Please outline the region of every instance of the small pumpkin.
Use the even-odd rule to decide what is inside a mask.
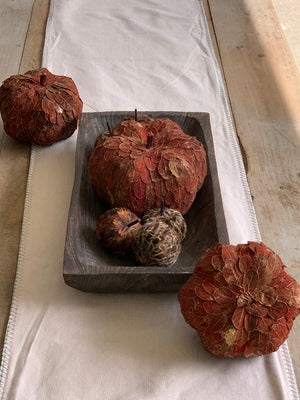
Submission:
[[[115,208],[107,211],[100,216],[97,223],[96,234],[103,246],[112,250],[116,254],[122,255],[131,251],[133,241],[134,241],[141,227],[140,219],[136,215],[126,208]]]
[[[6,133],[17,141],[28,142],[43,146],[48,146],[60,140],[70,137],[76,129],[81,115],[83,104],[78,92],[76,85],[70,77],[54,75],[45,68],[41,68],[18,75],[14,75],[5,80],[0,89],[0,110],[4,125],[4,129]]]

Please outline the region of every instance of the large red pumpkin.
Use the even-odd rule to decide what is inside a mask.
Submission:
[[[288,273],[285,266],[279,256],[262,243],[250,242],[246,244],[240,244],[236,246],[216,244],[205,252],[199,259],[193,274],[180,290],[178,296],[182,312],[186,322],[196,329],[206,350],[220,357],[253,356],[259,356],[276,351],[287,338],[295,318],[300,312],[300,286]]]
[[[5,80],[3,84],[0,88],[0,109],[4,125],[4,129],[7,134],[16,140],[28,142],[43,146],[50,145],[59,140],[67,138],[72,135],[76,128],[82,111],[82,102],[75,84],[71,78],[64,76],[58,76],[51,73],[45,68],[40,68],[21,75],[14,75]]]
[[[207,174],[206,155],[203,145],[195,138],[185,134],[177,124],[171,120],[166,118],[154,120],[143,118],[142,121],[127,119],[118,124],[106,138],[101,137],[96,143],[95,148],[89,160],[89,174],[92,185],[99,198],[105,200],[113,207],[127,207],[138,215],[144,214],[147,210],[159,207],[163,199],[167,208],[173,208],[184,214],[189,210],[195,198],[197,192],[201,187]]]

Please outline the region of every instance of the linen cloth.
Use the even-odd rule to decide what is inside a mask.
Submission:
[[[257,358],[221,359],[207,353],[202,347],[196,332],[185,323],[181,314],[176,293],[154,294],[91,294],[81,292],[64,285],[62,274],[66,228],[74,175],[74,159],[77,134],[46,149],[33,146],[27,190],[22,235],[13,302],[7,331],[1,370],[0,399],[35,400],[51,399],[155,400],[242,399],[298,399],[298,393],[286,342],[276,353]],[[213,51],[202,3],[195,0],[52,0],[48,21],[44,50],[43,65],[53,73],[71,76],[76,83],[84,103],[84,111],[122,111],[133,110],[172,111],[198,111],[210,113],[212,129],[225,214],[231,243],[242,243],[248,240],[261,240],[238,146],[235,138],[221,77]]]

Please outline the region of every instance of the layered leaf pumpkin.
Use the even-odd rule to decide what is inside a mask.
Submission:
[[[175,209],[183,214],[187,213],[193,202],[198,191],[202,186],[207,173],[206,154],[203,145],[195,138],[185,134],[175,122],[166,118],[154,120],[147,118],[143,118],[139,121],[132,118],[121,121],[107,136],[100,136],[96,142],[94,150],[89,161],[89,174],[92,185],[99,198],[108,202],[111,207],[126,207],[139,216],[143,215],[146,211],[160,206],[162,199],[167,207]]]
[[[28,142],[43,146],[48,146],[62,139],[66,139],[71,136],[76,129],[81,115],[83,104],[74,81],[70,77],[54,75],[45,68],[41,68],[18,75],[13,75],[5,80],[3,84],[0,88],[0,109],[4,125],[4,129],[6,133],[17,141]]]
[[[263,243],[250,242],[246,244],[241,244],[236,246],[217,244],[206,251],[199,259],[193,274],[180,290],[178,296],[182,312],[186,322],[196,329],[206,350],[220,357],[253,356],[259,356],[276,351],[287,338],[295,318],[300,312],[300,286],[288,273],[285,266],[279,256]]]

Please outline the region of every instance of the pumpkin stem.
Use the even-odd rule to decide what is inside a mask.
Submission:
[[[153,134],[149,134],[147,138],[147,141],[146,148],[151,148],[152,146],[153,138]]]
[[[40,77],[40,85],[44,86],[46,82],[47,77],[45,72],[44,71]]]
[[[137,123],[137,109],[135,109],[134,114],[134,119]]]
[[[128,224],[127,225],[128,228],[136,224],[137,222],[138,224],[141,220],[142,219],[138,218],[137,219],[133,221]]]
[[[163,216],[164,212],[164,200],[161,200],[161,202],[160,215]]]

